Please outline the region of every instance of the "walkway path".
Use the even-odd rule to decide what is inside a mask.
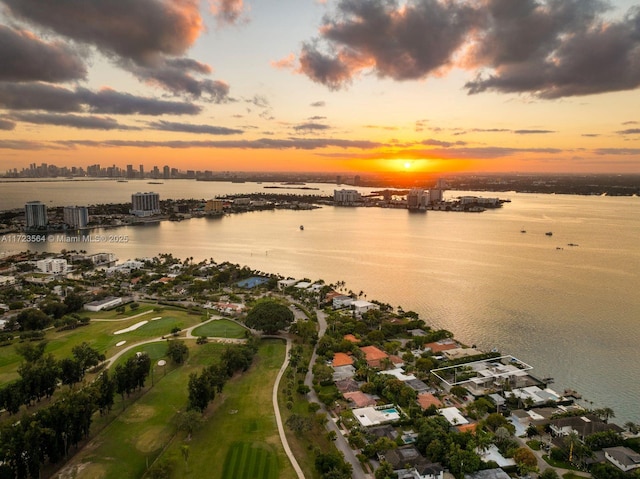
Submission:
[[[304,474],[291,450],[287,440],[283,425],[278,403],[278,390],[280,381],[289,363],[289,353],[291,346],[291,340],[288,338],[284,338],[286,341],[285,359],[279,371],[274,384],[272,395],[272,400],[280,439],[284,449],[299,479],[305,479]]]

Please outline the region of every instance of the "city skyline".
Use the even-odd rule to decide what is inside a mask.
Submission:
[[[474,0],[458,1],[290,0],[255,2],[239,0],[131,0],[119,3],[28,0],[0,0],[0,172],[25,168],[36,162],[65,166],[116,165],[121,168],[168,164],[181,170],[454,173],[463,172],[640,173],[640,97],[640,11],[634,1],[534,1]]]

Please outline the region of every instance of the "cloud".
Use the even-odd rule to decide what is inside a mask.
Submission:
[[[627,129],[615,132],[621,135],[629,135],[634,134],[632,135],[639,134],[640,134],[640,128],[634,128],[630,129]]]
[[[489,133],[500,132],[508,132],[513,131],[509,129],[493,128],[484,129],[482,128],[475,128],[470,131],[477,132],[485,132]]]
[[[475,73],[475,78],[463,86],[471,94],[493,91],[504,93],[527,93],[540,98],[549,99],[635,89],[640,86],[640,8],[634,6],[623,18],[611,19],[608,15],[611,5],[603,0],[338,0],[334,9],[324,17],[317,37],[302,44],[296,71],[333,90],[344,88],[356,78],[366,73],[399,81],[424,79],[445,74],[452,67],[460,67]]]
[[[309,132],[318,131],[322,131],[330,129],[328,125],[311,122],[308,122],[293,126],[294,130],[299,131],[305,131]]]
[[[0,149],[19,150],[33,150],[31,151],[54,149],[68,149],[69,147],[62,145],[53,145],[41,142],[28,140],[0,140]]]
[[[165,89],[176,95],[186,94],[194,98],[200,98],[215,103],[223,103],[229,101],[229,85],[223,81],[197,78],[194,74],[204,74],[212,71],[209,66],[187,58],[163,60],[150,67],[140,65],[130,62],[121,62],[121,65],[142,80]]]
[[[133,114],[151,115],[155,116],[164,114],[183,115],[195,115],[201,111],[200,107],[191,103],[163,100],[147,97],[142,97],[105,88],[95,92],[79,87],[74,90],[42,83],[0,83],[0,107],[11,110],[43,110],[53,112],[77,112],[88,111],[93,113],[126,115]]]
[[[211,10],[218,22],[218,24],[236,24],[242,19],[245,8],[243,4],[243,0],[210,0]]]
[[[70,114],[36,113],[25,112],[23,113],[14,113],[9,117],[11,120],[35,124],[42,124],[58,126],[66,126],[74,128],[83,129],[116,130],[130,130],[138,128],[121,125],[113,118],[90,116],[82,116]]]
[[[12,121],[8,120],[0,119],[0,130],[10,131],[14,129],[16,124]]]
[[[458,145],[459,146],[466,145],[467,143],[463,141],[451,142],[444,141],[432,139],[427,139],[429,140],[424,140],[420,142],[420,144],[430,146],[439,146],[448,148],[454,146]]]
[[[310,104],[310,106],[315,107],[322,107],[326,106],[326,102],[324,101],[315,101]]]
[[[291,53],[288,56],[279,60],[275,60],[270,62],[273,67],[279,69],[293,69],[295,65],[296,58],[295,54]]]
[[[587,137],[599,137],[600,135],[601,134],[589,133],[585,133],[580,136]]]
[[[387,77],[397,80],[420,79],[452,65],[452,55],[463,43],[466,35],[474,25],[474,10],[469,6],[459,2],[442,2],[435,0],[417,0],[400,3],[396,0],[379,1],[373,0],[340,0],[337,5],[335,14],[325,16],[320,32],[328,53],[322,53],[319,41],[308,42],[303,45],[300,57],[300,71],[313,80],[334,89],[340,89],[365,70],[370,69],[380,77]]]
[[[323,120],[327,118],[328,117],[324,116],[314,115],[316,116],[309,117],[308,120],[312,121]]]
[[[47,43],[39,39],[26,30],[16,30],[0,24],[0,81],[34,81],[61,82],[86,78],[87,73],[85,65],[77,53],[61,42]]]
[[[181,56],[193,44],[203,29],[203,25],[198,6],[198,0],[129,0],[125,1],[77,0],[1,0],[15,16],[50,29],[59,34],[79,42],[93,45],[109,56],[113,54],[123,58],[130,59],[139,64],[151,65],[162,56]]]
[[[293,149],[312,150],[330,147],[364,149],[370,149],[382,147],[381,143],[365,140],[329,139],[316,139],[298,138],[278,139],[263,138],[255,140],[181,141],[160,141],[114,140],[99,141],[91,140],[65,140],[59,141],[55,143],[65,147],[85,146],[90,147],[126,147],[149,148],[163,147],[177,149],[200,148],[245,149]]]
[[[527,129],[521,129],[519,130],[514,130],[513,133],[522,135],[533,134],[544,134],[555,133],[555,131],[551,130],[547,130]]]
[[[193,133],[199,134],[222,135],[230,135],[243,133],[243,130],[229,128],[209,125],[197,125],[164,121],[148,122],[148,126],[156,130],[169,131]]]
[[[621,155],[625,156],[630,155],[640,155],[640,148],[602,148],[594,150],[597,155]]]

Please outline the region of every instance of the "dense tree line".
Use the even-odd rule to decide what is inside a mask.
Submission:
[[[22,405],[29,406],[42,399],[51,397],[55,391],[59,381],[63,384],[72,386],[82,381],[88,369],[97,365],[105,359],[104,355],[92,348],[86,342],[72,348],[72,357],[56,360],[51,353],[45,354],[46,342],[38,343],[22,343],[16,346],[16,351],[23,357],[24,361],[18,368],[19,380],[0,386],[0,409],[5,409],[11,414],[16,414]]]
[[[102,414],[112,408],[114,392],[113,381],[105,370],[95,382],[85,388],[67,391],[55,402],[33,414],[24,414],[19,420],[12,423],[6,423],[0,427],[0,477],[20,479],[39,477],[40,469],[47,463],[55,463],[66,457],[70,447],[77,447],[78,443],[89,435],[93,413],[99,410]]]
[[[214,399],[216,394],[221,392],[225,383],[234,373],[247,370],[251,364],[254,356],[257,351],[257,343],[255,339],[250,339],[248,344],[228,346],[223,352],[218,362],[210,366],[203,369],[200,373],[193,373],[189,375],[188,392],[188,409],[203,412],[211,401]]]

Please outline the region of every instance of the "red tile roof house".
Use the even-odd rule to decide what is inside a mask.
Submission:
[[[348,365],[352,365],[354,362],[353,358],[347,354],[346,353],[338,352],[339,353],[335,353],[332,362],[332,366],[335,367],[339,367]]]
[[[381,360],[390,357],[383,351],[374,346],[366,346],[360,348],[364,353],[367,364],[371,367],[381,368]]]
[[[361,408],[376,405],[376,400],[371,396],[360,391],[353,392],[347,392],[343,394],[344,398],[348,400],[351,404],[351,408]]]

